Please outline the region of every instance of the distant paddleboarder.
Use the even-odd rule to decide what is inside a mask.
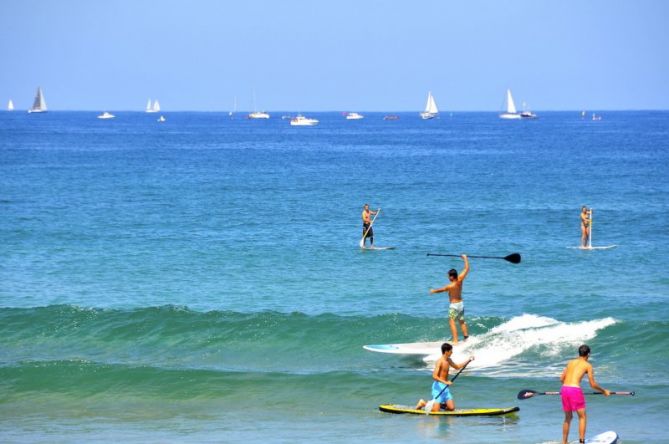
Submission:
[[[461,257],[466,265],[460,274],[454,269],[449,270],[448,277],[450,284],[438,289],[430,289],[431,294],[444,292],[448,292],[450,304],[449,307],[449,323],[452,334],[452,344],[458,344],[458,335],[455,321],[458,321],[465,340],[468,338],[468,330],[464,316],[464,305],[462,299],[462,289],[463,283],[469,271],[469,264],[467,256],[463,254]]]
[[[363,233],[363,238],[360,246],[364,248],[367,239],[369,238],[371,247],[375,246],[374,245],[374,235],[371,216],[376,215],[379,211],[373,211],[369,209],[369,205],[365,202],[362,213],[363,228],[362,235]]]
[[[570,361],[562,372],[560,379],[563,385],[560,391],[563,409],[565,416],[562,429],[563,433],[562,443],[567,444],[571,421],[573,416],[572,412],[576,411],[579,418],[579,443],[585,443],[586,424],[587,420],[585,407],[585,399],[581,388],[580,383],[586,373],[591,387],[608,397],[611,393],[597,384],[594,377],[594,371],[592,366],[588,361],[591,350],[588,345],[581,345],[578,350],[579,357]]]
[[[580,217],[581,223],[581,247],[585,248],[589,247],[590,236],[592,213],[592,209],[588,209],[586,206],[582,206]]]

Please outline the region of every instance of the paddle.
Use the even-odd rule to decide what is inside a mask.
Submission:
[[[381,210],[381,208],[379,208],[376,212],[376,213],[372,219],[369,226],[363,235],[363,236],[359,243],[360,248],[364,248],[364,242],[367,235],[372,227],[373,224],[376,218],[380,212]]]
[[[518,393],[517,397],[519,400],[523,400],[531,398],[538,395],[558,395],[561,393],[558,391],[538,392],[533,390],[529,390],[525,389],[527,390],[522,390]],[[609,393],[612,395],[620,395],[635,396],[635,391],[613,391]],[[589,392],[585,394],[600,395],[604,393],[598,392]]]
[[[435,402],[443,393],[450,385],[446,385],[439,393],[438,395],[431,400],[427,402],[425,406],[424,407],[425,413],[428,414],[431,412]],[[473,359],[469,359],[465,364],[454,376],[450,381],[452,384],[455,380],[460,374],[467,366],[472,360]]]
[[[513,253],[504,257],[490,256],[468,256],[468,258],[482,258],[499,259],[503,259],[513,264],[517,264],[521,262],[521,255],[518,253]],[[427,253],[427,256],[432,256],[453,257],[460,257],[460,255],[449,254]]]

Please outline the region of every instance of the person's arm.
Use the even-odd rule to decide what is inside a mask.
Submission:
[[[436,364],[432,375],[434,380],[447,385],[450,385],[451,383],[450,381],[446,379],[442,379],[440,376],[443,363],[443,359],[439,359]]]
[[[598,391],[606,396],[610,396],[610,392],[607,390],[598,385],[594,377],[594,370],[592,366],[593,365],[589,365],[586,371],[588,375],[590,385],[593,389]]]
[[[560,377],[561,384],[562,383],[564,383],[566,377],[567,367],[566,365]]]
[[[452,367],[458,370],[462,369],[463,367],[469,363],[469,362],[474,360],[474,356],[470,356],[470,358],[466,361],[465,361],[460,364],[455,364],[449,357],[449,363],[451,366]]]
[[[460,281],[464,280],[467,275],[468,274],[470,269],[467,255],[463,254],[461,257],[465,263],[465,267],[458,277],[459,281]]]
[[[446,292],[451,288],[453,284],[449,284],[445,286],[444,287],[435,289],[431,289],[429,290],[431,294],[437,293]]]

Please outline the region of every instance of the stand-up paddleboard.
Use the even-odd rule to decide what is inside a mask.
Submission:
[[[601,433],[591,438],[585,440],[585,444],[614,444],[618,443],[619,438],[616,432],[612,431],[606,431],[608,432]]]
[[[380,405],[379,410],[383,412],[399,414],[411,414],[427,416],[427,415],[434,416],[493,416],[504,415],[519,411],[519,407],[493,408],[465,409],[456,409],[452,411],[444,411],[430,412],[426,413],[423,409],[416,409],[410,406],[394,404],[388,404],[384,405]]]
[[[435,354],[441,354],[441,346],[445,341],[435,341],[433,342],[421,342],[413,343],[391,344],[382,344],[364,345],[363,348],[369,351],[374,352],[394,354],[405,355],[410,355],[427,356]]]
[[[588,250],[606,250],[610,249],[615,248],[618,246],[614,244],[613,245],[601,246],[587,246],[585,247],[581,246],[567,247],[571,249]]]
[[[389,246],[374,246],[368,247],[364,246],[366,247],[361,247],[362,250],[373,251],[393,250],[397,247]]]

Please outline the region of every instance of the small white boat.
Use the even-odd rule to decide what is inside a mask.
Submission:
[[[433,119],[438,116],[438,109],[435,100],[430,91],[428,94],[425,110],[419,114],[423,120]]]
[[[529,110],[526,103],[524,101],[523,103],[523,111],[521,111],[521,118],[526,119],[536,119],[537,115]]]
[[[152,104],[151,99],[148,99],[147,105],[145,111],[145,112],[150,113],[156,113],[160,111],[160,105],[158,100],[156,99]]]
[[[158,119],[157,121],[160,123],[162,123],[166,121],[165,117],[161,115]]]
[[[28,113],[40,113],[47,112],[47,108],[43,93],[39,86],[32,107],[28,111]]]
[[[594,114],[596,113],[592,113],[592,120],[595,121],[599,121],[603,118],[599,115]]]
[[[499,116],[502,119],[513,120],[522,118],[521,113],[518,113],[511,93],[510,89],[507,89],[505,103],[506,101],[506,112],[501,113]]]
[[[116,116],[110,113],[105,111],[104,113],[97,116],[98,119],[112,119]]]
[[[301,115],[297,115],[296,117],[290,120],[290,125],[293,126],[314,126],[318,124],[319,120],[311,118],[308,118]]]
[[[345,115],[346,120],[360,120],[364,118],[364,116],[356,112],[350,112]]]
[[[268,113],[259,111],[257,111],[250,113],[248,116],[249,119],[269,119],[270,117],[270,115]]]
[[[14,104],[12,100],[11,99],[8,101],[7,110],[8,111],[13,111],[14,109]]]
[[[385,121],[392,121],[399,120],[399,116],[397,115],[385,115],[383,119]]]

